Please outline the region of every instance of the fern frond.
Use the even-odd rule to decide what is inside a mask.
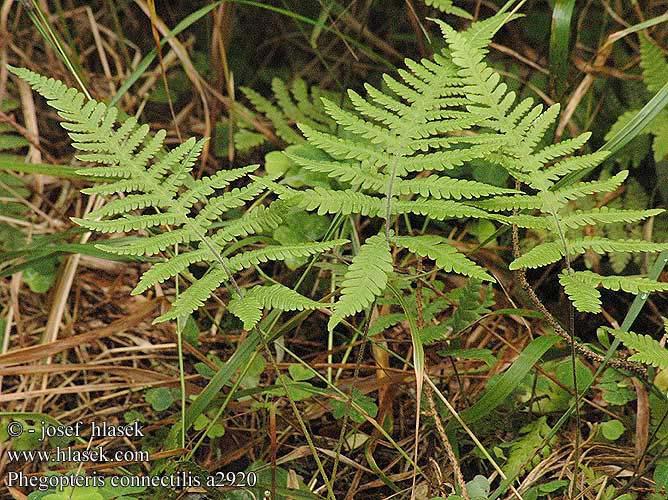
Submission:
[[[563,227],[570,228],[574,228],[601,223],[605,224],[620,223],[631,223],[638,222],[666,212],[662,209],[635,210],[625,209],[616,209],[605,207],[601,207],[585,211],[577,211],[571,214],[566,215],[560,218],[560,223]]]
[[[213,265],[207,274],[193,283],[193,284],[178,296],[168,311],[157,318],[152,322],[155,324],[176,319],[181,317],[185,317],[201,307],[216,289],[220,287],[223,282],[229,279],[228,273],[223,269],[217,265]]]
[[[252,89],[245,87],[241,87],[241,90],[247,99],[252,103],[256,110],[265,115],[271,122],[274,127],[276,134],[288,144],[298,144],[304,141],[303,137],[292,128],[286,117],[279,108],[274,105],[268,100]]]
[[[435,220],[460,219],[464,218],[493,219],[498,219],[496,215],[488,213],[478,208],[461,203],[448,200],[422,199],[418,199],[414,201],[404,200],[397,200],[392,205],[392,215],[405,214],[411,214],[427,216]]]
[[[444,238],[437,236],[416,236],[394,237],[393,242],[400,247],[405,248],[422,257],[426,257],[435,261],[436,266],[447,272],[452,272],[486,281],[496,281],[485,270],[470,260],[460,253]]]
[[[542,165],[550,161],[560,157],[572,154],[586,144],[591,137],[591,132],[585,132],[574,138],[566,140],[547,146],[533,155],[533,159],[538,163]]]
[[[279,284],[268,286],[256,286],[247,291],[242,297],[236,296],[229,303],[229,311],[240,319],[244,324],[244,329],[248,330],[252,329],[261,317],[261,313],[262,309],[277,309],[283,311],[293,311],[312,310],[328,306],[328,304],[323,304],[308,298],[291,289]]]
[[[576,273],[566,273],[559,275],[559,280],[565,292],[577,310],[581,312],[588,312],[595,313],[600,311],[601,307],[601,295],[599,291],[585,280],[581,279]]]
[[[316,187],[317,188],[301,191],[293,192],[284,196],[279,195],[283,199],[289,200],[291,204],[308,211],[312,211],[316,210],[319,215],[339,213],[345,215],[355,213],[373,217],[380,216],[385,209],[384,200],[357,192],[350,190],[345,190],[339,191]]]
[[[267,232],[276,229],[283,221],[289,210],[285,204],[279,200],[266,207],[261,205],[250,210],[242,217],[217,230],[211,239],[215,244],[222,245],[231,241],[239,237],[244,237],[262,232]]]
[[[388,276],[393,272],[392,259],[389,247],[384,235],[378,234],[367,239],[360,249],[344,276],[342,284],[342,293],[339,301],[334,304],[333,313],[328,323],[328,328],[331,332],[343,318],[353,315],[361,311],[372,303],[376,297],[382,294],[387,285]]]
[[[521,195],[507,196],[500,196],[487,200],[475,201],[474,205],[488,211],[497,212],[516,210],[529,210],[541,208],[543,205],[543,200],[540,196],[522,194]]]
[[[640,62],[643,72],[643,80],[649,91],[653,94],[659,91],[668,81],[668,63],[660,48],[651,41],[644,35],[640,35],[640,50],[641,58]]]
[[[557,199],[563,202],[575,200],[584,196],[604,192],[612,192],[619,188],[627,178],[629,173],[628,170],[623,170],[608,179],[586,182],[580,182],[570,186],[558,189],[552,192]]]
[[[668,243],[655,243],[642,240],[617,240],[599,237],[587,237],[582,239],[567,241],[567,249],[570,255],[576,255],[584,253],[588,250],[601,254],[612,252],[634,253],[643,252],[657,252],[668,250]],[[511,270],[543,267],[553,263],[564,257],[564,249],[561,242],[549,242],[540,244],[513,261],[510,265]]]
[[[157,263],[143,274],[139,282],[130,294],[137,295],[142,293],[154,286],[180,274],[193,264],[205,261],[208,255],[207,250],[202,249],[198,250],[182,253],[162,262]]]
[[[513,189],[504,188],[475,181],[430,175],[430,176],[406,180],[402,179],[396,180],[394,184],[393,189],[396,193],[404,195],[413,194],[439,199],[443,198],[448,199],[472,199],[495,195],[508,194],[518,192]]]
[[[553,166],[531,174],[528,184],[537,189],[549,189],[555,181],[570,173],[595,167],[604,161],[610,154],[606,151],[598,151],[591,154],[572,157],[557,163]]]
[[[433,7],[437,9],[446,14],[450,14],[458,16],[467,19],[472,19],[472,16],[466,11],[453,5],[452,0],[424,0],[425,4]]]
[[[623,343],[628,348],[638,351],[627,359],[663,369],[668,369],[668,350],[657,341],[650,336],[639,334],[632,332],[626,332],[619,329],[615,329],[603,327],[604,330],[611,333]]]
[[[349,241],[345,239],[338,239],[321,242],[306,243],[291,245],[275,245],[253,250],[246,251],[235,255],[229,258],[227,262],[228,269],[233,272],[237,272],[269,261],[284,260],[289,258],[306,257],[324,252],[341,245],[348,243]]]

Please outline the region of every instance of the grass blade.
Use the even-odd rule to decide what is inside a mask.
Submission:
[[[489,416],[493,410],[502,404],[531,370],[536,362],[552,347],[559,341],[560,337],[553,335],[549,335],[536,338],[526,347],[508,370],[494,383],[490,385],[479,400],[472,406],[461,413],[462,420],[469,424]],[[452,427],[456,422],[451,422],[448,427]]]
[[[569,65],[568,61],[571,33],[571,25],[575,4],[575,0],[556,0],[552,14],[552,18],[549,53],[551,86],[554,94],[559,98],[564,94],[567,86]]]

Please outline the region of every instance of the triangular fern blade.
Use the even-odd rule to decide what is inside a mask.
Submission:
[[[144,273],[136,287],[132,290],[131,295],[137,295],[154,286],[178,275],[187,269],[190,265],[208,260],[213,260],[208,249],[198,249],[196,250],[179,254],[168,259],[167,261],[154,264],[153,267]]]
[[[188,288],[184,292],[180,293],[169,310],[164,314],[160,316],[153,321],[154,324],[185,317],[201,307],[211,295],[229,276],[222,268],[214,266],[206,275],[196,281]]]
[[[328,323],[328,330],[332,331],[345,317],[353,315],[361,311],[372,303],[376,297],[382,294],[387,285],[388,276],[393,272],[392,257],[389,246],[384,235],[378,234],[367,239],[361,247],[344,276],[342,284],[342,294],[339,301],[335,303],[333,313]]]
[[[484,269],[460,253],[444,238],[437,236],[426,235],[428,236],[414,236],[396,237],[392,240],[396,245],[407,249],[421,257],[426,257],[435,261],[436,266],[447,272],[452,272],[486,281],[496,281]]]

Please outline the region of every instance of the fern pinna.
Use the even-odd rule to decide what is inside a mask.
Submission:
[[[81,174],[112,180],[84,190],[86,194],[109,195],[116,193],[122,196],[91,212],[83,219],[73,219],[77,224],[94,231],[104,233],[142,232],[140,236],[131,240],[123,239],[121,244],[106,243],[97,246],[109,252],[122,255],[156,255],[178,245],[178,250],[145,272],[133,292],[137,294],[180,274],[190,277],[191,285],[176,298],[170,310],[155,320],[159,322],[186,316],[201,306],[220,285],[231,279],[233,274],[264,262],[312,255],[327,251],[347,241],[343,240],[299,244],[290,246],[270,245],[263,248],[244,249],[231,255],[227,245],[238,238],[277,227],[287,212],[284,203],[278,202],[266,207],[258,204],[243,216],[221,227],[220,218],[224,213],[247,204],[265,192],[265,185],[257,181],[240,188],[226,189],[235,181],[246,178],[257,169],[255,165],[217,172],[212,176],[196,179],[189,173],[202,149],[205,140],[190,139],[168,152],[163,149],[166,132],[162,129],[152,136],[147,125],[139,125],[133,116],[117,124],[117,110],[102,103],[85,99],[84,95],[56,80],[44,77],[25,69],[9,68],[18,76],[27,82],[57,110],[79,154],[78,160],[99,164],[95,167],[80,169]],[[249,291],[249,302],[258,310],[251,316],[256,317],[261,309],[273,307],[288,310],[314,309],[321,305],[317,302],[306,298],[282,285],[276,284],[268,288],[260,287]],[[197,264],[209,266],[202,278],[194,278],[188,269]]]

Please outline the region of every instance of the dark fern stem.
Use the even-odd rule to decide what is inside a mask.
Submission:
[[[541,301],[529,283],[526,277],[526,271],[523,269],[518,269],[514,273],[517,280],[532,302],[538,311],[542,313],[545,319],[552,327],[557,334],[570,344],[572,342],[577,353],[589,360],[600,364],[604,362],[605,357],[594,352],[574,339],[562,326]],[[647,378],[647,371],[645,367],[640,364],[625,360],[612,358],[608,361],[608,365],[616,369],[630,372],[644,378]],[[514,259],[520,255],[518,229],[517,225],[512,225],[512,242]]]

